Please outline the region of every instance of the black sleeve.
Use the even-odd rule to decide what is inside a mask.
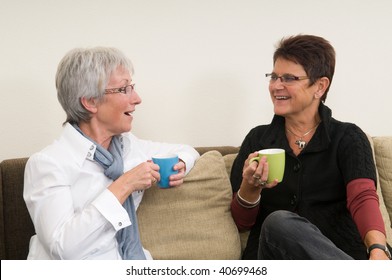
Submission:
[[[366,178],[374,180],[376,184],[376,172],[372,149],[369,141],[365,133],[356,125],[352,124],[346,130],[339,144],[338,160],[342,173],[345,185],[346,185],[352,180],[360,178]]]

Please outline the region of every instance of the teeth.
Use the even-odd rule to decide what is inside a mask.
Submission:
[[[286,96],[276,96],[275,98],[279,100],[286,100],[289,98]]]

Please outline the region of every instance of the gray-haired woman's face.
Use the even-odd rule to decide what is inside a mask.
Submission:
[[[105,134],[104,137],[116,135],[130,131],[132,127],[133,115],[136,105],[141,104],[141,99],[133,87],[128,85],[133,84],[131,75],[130,75],[129,71],[119,66],[112,74],[109,79],[106,89],[112,89],[107,91],[102,101],[96,104],[95,111],[92,118],[95,119],[95,123],[99,126],[99,130]],[[128,86],[125,91],[123,89]]]

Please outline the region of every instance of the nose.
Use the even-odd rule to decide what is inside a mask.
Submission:
[[[142,100],[138,94],[136,90],[133,90],[132,94],[131,95],[131,103],[138,105],[139,104],[143,101]]]
[[[283,89],[284,87],[284,82],[283,84],[282,79],[281,77],[277,77],[279,78],[275,81],[269,84],[270,89],[274,89],[278,90],[279,89]]]

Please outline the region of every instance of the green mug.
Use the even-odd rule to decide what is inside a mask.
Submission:
[[[274,181],[276,178],[280,183],[282,181],[284,173],[285,165],[285,149],[272,148],[270,149],[265,149],[258,151],[259,155],[256,157],[250,159],[250,163],[254,161],[255,161],[259,162],[262,157],[266,156],[269,168],[268,178],[267,182],[270,183]]]

